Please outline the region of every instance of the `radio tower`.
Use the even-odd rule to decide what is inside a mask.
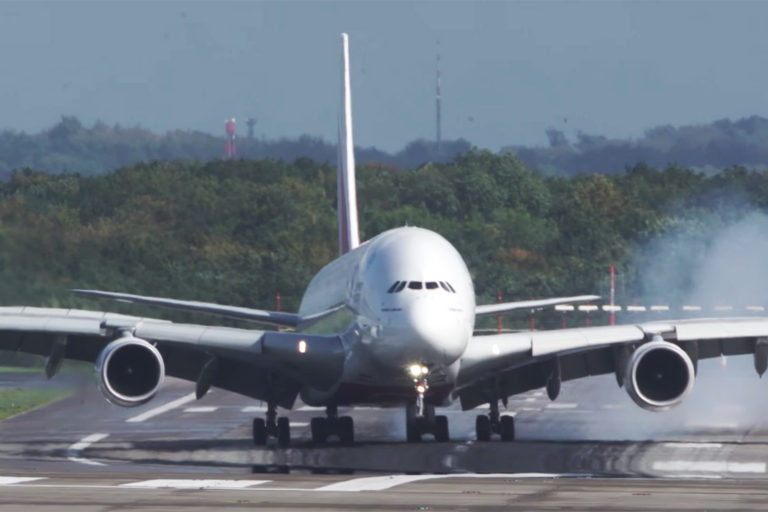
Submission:
[[[230,160],[236,158],[237,154],[236,146],[235,142],[235,138],[236,118],[230,118],[225,120],[225,124],[226,136],[224,146],[224,160]]]
[[[439,41],[437,41],[436,68],[436,144],[437,152],[441,153],[441,105],[440,76],[440,64]]]

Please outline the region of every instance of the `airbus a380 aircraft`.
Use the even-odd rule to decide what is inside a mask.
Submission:
[[[343,113],[340,125],[338,195],[340,257],[323,268],[310,282],[297,313],[271,312],[223,305],[86,290],[76,291],[91,296],[202,312],[295,328],[280,332],[178,323],[95,311],[21,307],[0,307],[0,349],[25,351],[47,356],[46,374],[53,377],[64,358],[93,361],[105,398],[120,406],[137,406],[152,400],[167,375],[194,381],[198,399],[214,386],[267,402],[267,417],[253,420],[254,443],[263,445],[273,435],[281,446],[290,443],[289,418],[277,416],[277,407],[290,409],[298,397],[311,406],[325,406],[327,415],[312,419],[312,441],[323,444],[332,435],[349,444],[354,438],[352,418],[337,416],[338,407],[356,404],[406,407],[407,441],[418,441],[426,433],[443,442],[449,439],[447,418],[435,414],[435,408],[458,398],[464,411],[488,402],[491,412],[476,417],[477,440],[487,441],[496,433],[504,440],[514,439],[514,419],[499,413],[499,402],[516,393],[545,386],[551,400],[558,396],[561,381],[612,372],[639,407],[659,411],[679,404],[692,389],[698,358],[754,353],[755,368],[761,376],[768,364],[768,318],[657,322],[643,324],[475,336],[475,317],[598,298],[586,296],[476,306],[472,280],[462,257],[446,239],[429,230],[412,227],[391,229],[360,245],[358,238],[347,36],[343,33]],[[346,325],[342,331],[319,335],[323,325]]]

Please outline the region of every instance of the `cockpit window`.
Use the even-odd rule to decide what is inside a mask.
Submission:
[[[446,291],[450,293],[450,289],[448,287],[445,282],[441,281],[439,283],[442,288]]]
[[[421,290],[422,288],[422,282],[416,281],[412,281],[408,284],[408,288],[410,289],[417,290]]]
[[[449,282],[446,282],[446,283],[448,287],[452,293],[456,293],[455,289],[452,286]]]
[[[400,282],[400,283],[395,291],[397,293],[401,292],[405,287],[407,283],[406,281],[405,281]]]
[[[397,287],[400,283],[400,281],[396,281],[388,290],[387,293],[393,293],[396,289]]]
[[[439,288],[437,282],[426,282],[425,285],[426,289],[431,290]]]

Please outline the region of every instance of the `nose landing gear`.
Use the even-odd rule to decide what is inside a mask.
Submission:
[[[435,415],[434,406],[425,404],[425,393],[429,388],[427,378],[430,370],[425,366],[421,365],[411,365],[408,370],[413,381],[416,397],[415,402],[407,405],[406,410],[406,437],[408,442],[420,442],[423,434],[432,434],[437,442],[449,442],[449,434],[447,417],[442,415]]]

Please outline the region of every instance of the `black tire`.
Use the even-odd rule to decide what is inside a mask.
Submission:
[[[312,442],[315,444],[325,444],[327,439],[327,419],[320,417],[316,417],[311,419],[311,428]]]
[[[502,416],[500,419],[500,433],[502,441],[514,441],[515,437],[515,431],[514,418],[511,416]]]
[[[407,442],[412,443],[421,442],[421,433],[419,429],[416,421],[408,419],[406,423],[406,434]]]
[[[354,444],[354,423],[352,417],[348,416],[343,416],[338,419],[338,432],[340,441],[342,445],[346,445],[348,446]]]
[[[277,421],[277,433],[278,445],[282,447],[286,447],[290,445],[290,422],[288,417],[280,417]]]
[[[483,415],[478,415],[476,418],[476,432],[477,440],[483,442],[490,441],[491,436],[491,432],[490,417]]]
[[[447,417],[443,415],[438,415],[440,416],[435,416],[434,435],[436,442],[449,442],[449,436],[448,421]]]
[[[255,418],[253,421],[252,432],[254,444],[258,446],[262,446],[266,445],[267,437],[266,421],[262,418]]]

